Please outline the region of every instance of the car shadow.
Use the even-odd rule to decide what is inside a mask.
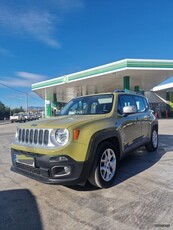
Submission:
[[[171,150],[173,151],[173,147],[172,147],[171,143],[173,143],[173,135],[159,135],[159,146],[156,152],[147,152],[145,148],[146,147],[142,147],[133,152],[130,153],[127,157],[120,161],[118,170],[117,174],[117,178],[116,178],[114,183],[113,186],[115,186],[144,171],[151,167],[155,164],[162,158],[165,153]],[[87,182],[84,186],[78,186],[80,185],[74,186],[67,186],[70,188],[79,191],[90,191],[99,189],[91,185]]]
[[[18,189],[14,190],[0,191],[0,229],[21,230],[25,229],[26,230],[34,229],[41,230],[43,229],[41,222],[41,218],[40,215],[35,198],[34,197],[30,191],[26,189]]]

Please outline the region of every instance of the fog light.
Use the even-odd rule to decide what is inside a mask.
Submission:
[[[52,170],[52,175],[55,179],[56,178],[69,175],[71,172],[71,167],[69,166],[54,166],[53,168],[52,166],[51,172]]]
[[[64,171],[69,174],[71,171],[71,167],[70,166],[66,166],[65,168],[64,166]]]

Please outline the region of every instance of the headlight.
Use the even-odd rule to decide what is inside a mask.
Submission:
[[[17,127],[15,135],[15,139],[19,139],[18,138],[19,129]]]
[[[56,142],[60,145],[64,145],[68,142],[69,136],[69,131],[66,129],[57,129],[55,132],[55,138]]]

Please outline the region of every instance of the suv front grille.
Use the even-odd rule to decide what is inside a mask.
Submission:
[[[19,128],[18,131],[18,136],[17,138],[18,142],[26,144],[39,145],[43,145],[47,146],[49,143],[50,134],[50,130],[46,129],[23,129]]]

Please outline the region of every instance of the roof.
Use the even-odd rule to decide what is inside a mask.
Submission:
[[[134,86],[140,86],[141,90],[148,91],[157,85],[157,84],[171,76],[173,76],[173,60],[164,60],[142,59],[125,59],[119,61],[100,66],[82,71],[62,76],[52,79],[34,84],[32,86],[32,90],[43,98],[45,99],[52,100],[52,95],[55,94],[57,95],[57,100],[64,102],[69,101],[71,98],[82,95],[107,92],[113,91],[116,88],[123,89],[123,76],[130,76],[130,82],[131,90],[134,90]]]
[[[159,84],[152,89],[152,91],[155,91],[153,92],[158,91],[159,91],[167,89],[171,89],[172,88],[173,90],[173,76],[169,78]]]

